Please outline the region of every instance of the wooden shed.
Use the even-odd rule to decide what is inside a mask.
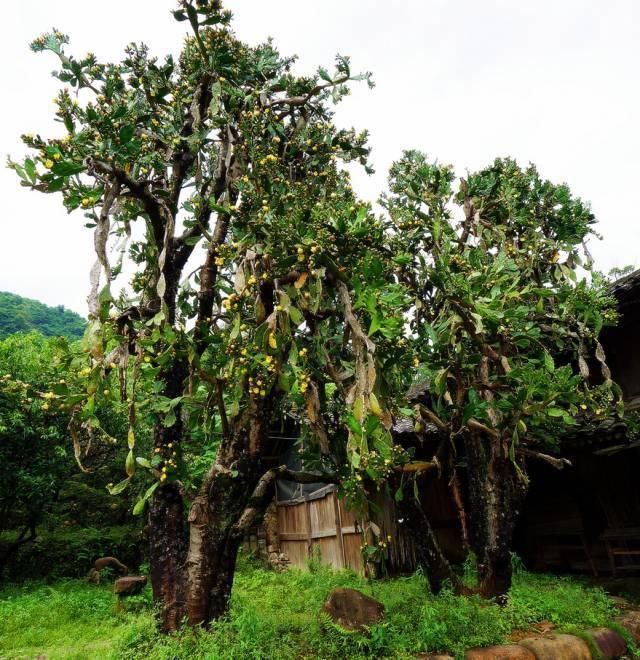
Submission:
[[[572,462],[574,468],[559,473],[546,465],[532,465],[531,486],[517,532],[516,549],[533,568],[580,572],[616,574],[640,570],[640,442],[620,420],[608,419],[595,424],[583,425],[574,436],[563,440],[564,453]],[[618,326],[603,330],[602,341],[613,378],[623,390],[626,412],[640,412],[640,269],[612,284],[610,291],[616,299],[621,317]]]
[[[571,460],[573,468],[560,472],[545,464],[531,465],[531,485],[516,532],[515,549],[530,568],[601,574],[640,571],[640,445],[620,420],[609,419],[581,427],[575,435],[563,441],[564,455]],[[278,494],[254,540],[274,564],[289,565],[305,568],[314,556],[334,568],[349,568],[360,573],[365,571],[360,551],[364,539],[363,532],[370,521],[352,511],[338,498],[335,486],[323,484],[292,488],[279,483]],[[618,326],[604,330],[602,340],[614,380],[623,388],[627,412],[640,410],[640,275],[640,269],[612,284],[611,291],[618,301],[621,320]],[[395,541],[389,546],[387,568],[392,573],[410,573],[418,567],[411,536],[403,527],[403,520],[392,498],[381,493],[374,498],[375,512],[368,514],[383,539],[390,534]],[[464,555],[457,512],[446,483],[434,478],[423,495],[422,503],[443,550],[453,563],[462,560]],[[395,430],[397,439],[415,445],[412,424],[400,422]],[[432,455],[433,447],[425,446],[418,449],[427,457]]]

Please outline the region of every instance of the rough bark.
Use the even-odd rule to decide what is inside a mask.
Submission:
[[[470,434],[465,443],[468,463],[468,507],[470,523],[471,546],[476,554],[478,562],[479,594],[485,598],[495,598],[502,603],[506,602],[512,579],[511,550],[514,530],[527,489],[526,481],[510,457],[506,445],[500,440],[475,432]]]
[[[150,508],[149,526],[150,568],[154,600],[161,605],[161,617],[160,626],[164,632],[170,632],[178,629],[185,612],[185,586],[183,576],[183,568],[186,552],[183,497],[178,485],[174,483],[161,486],[156,491]]]
[[[185,614],[185,584],[184,566],[186,554],[185,510],[182,490],[179,483],[173,482],[160,485],[154,494],[149,511],[148,536],[149,540],[150,574],[154,599],[161,606],[160,623],[161,629],[166,632],[177,631]],[[176,423],[168,428],[157,422],[154,429],[154,447],[162,457],[169,457],[175,448],[179,448],[183,432],[179,405],[176,409]],[[165,385],[164,393],[169,399],[181,395],[184,370],[177,362],[170,373],[162,374]]]
[[[228,436],[222,440],[215,463],[207,475],[191,507],[189,515],[190,535],[188,556],[186,561],[187,587],[187,612],[190,625],[206,625],[225,613],[228,609],[238,549],[242,541],[243,530],[238,528],[237,524],[250,501],[254,490],[262,475],[261,457],[266,435],[266,412],[263,400],[252,399],[245,416],[233,425]]]
[[[206,625],[224,614],[228,609],[238,549],[242,540],[241,536],[235,533],[234,524],[242,513],[243,491],[249,488],[244,477],[238,476],[234,478],[223,473],[218,473],[210,483],[208,497],[200,495],[194,500],[189,514],[190,532],[189,551],[186,565],[188,578],[187,607],[188,620],[191,625]]]

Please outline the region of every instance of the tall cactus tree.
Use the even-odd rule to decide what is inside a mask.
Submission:
[[[414,304],[410,319],[416,365],[427,388],[415,411],[421,422],[435,425],[444,439],[434,460],[443,471],[458,507],[463,540],[478,556],[481,595],[504,598],[511,584],[511,556],[513,533],[528,485],[527,463],[539,459],[562,469],[567,463],[557,456],[559,438],[576,423],[576,418],[623,413],[619,388],[613,383],[598,336],[603,326],[616,321],[615,305],[598,273],[586,278],[591,265],[583,242],[593,233],[594,218],[589,208],[564,185],[555,185],[541,178],[535,167],[520,168],[512,159],[497,159],[491,166],[467,176],[455,188],[453,168],[431,162],[420,152],[407,152],[391,169],[389,195],[383,200],[395,228],[390,242],[399,275],[413,293]],[[426,523],[418,546],[424,550],[424,561],[432,570],[432,586],[439,587],[445,577],[457,582]],[[580,266],[587,270],[579,281]]]
[[[348,58],[337,57],[334,71],[322,70],[302,77],[292,72],[294,59],[281,56],[270,41],[253,47],[237,39],[230,27],[231,15],[216,1],[185,0],[174,10],[175,19],[191,28],[178,59],[152,57],[144,44],[130,44],[122,62],[102,63],[92,54],[78,60],[67,53],[67,37],[55,30],[32,43],[34,51],[52,51],[61,62],[56,76],[64,85],[57,98],[57,115],[67,131],[62,137],[23,136],[34,155],[12,165],[25,185],[45,193],[59,193],[68,211],[82,210],[95,236],[96,261],[90,277],[90,320],[83,392],[71,391],[59,400],[74,415],[73,437],[81,444],[83,430],[95,429],[104,380],[119,374],[130,421],[125,479],[111,489],[117,495],[142,473],[153,482],[135,509],[142,511],[148,498],[151,577],[155,599],[162,605],[162,629],[175,630],[186,615],[191,624],[207,623],[227,611],[237,553],[243,534],[268,501],[277,475],[306,479],[281,467],[266,469],[263,458],[274,451],[268,428],[284,409],[296,414],[320,467],[331,479],[344,464],[360,467],[360,458],[375,446],[380,479],[392,460],[380,459],[380,451],[396,460],[389,431],[391,416],[383,397],[385,379],[394,377],[394,366],[378,378],[377,338],[391,348],[402,329],[401,319],[380,321],[375,302],[384,290],[387,302],[402,298],[403,292],[384,277],[379,250],[384,227],[354,195],[343,163],[355,161],[367,167],[366,133],[335,128],[331,106],[349,92],[349,82],[370,78],[351,74]],[[136,425],[142,417],[155,426],[152,456],[136,456]],[[193,483],[193,466],[208,461],[199,484]],[[129,286],[116,293],[115,285],[127,274]],[[354,477],[345,487],[358,492],[360,480]],[[365,287],[375,290],[373,296],[362,296]]]

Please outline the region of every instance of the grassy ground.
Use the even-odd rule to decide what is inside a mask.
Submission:
[[[42,653],[49,659],[173,659],[194,658],[219,659],[362,658],[381,657],[408,658],[421,651],[447,651],[460,657],[465,647],[503,642],[512,630],[526,629],[543,620],[559,626],[594,626],[607,624],[616,612],[604,592],[572,579],[517,572],[510,603],[506,608],[446,593],[436,597],[427,596],[422,575],[371,583],[348,572],[334,573],[317,567],[311,572],[292,571],[281,575],[243,560],[237,575],[230,617],[207,632],[187,632],[167,638],[156,633],[149,591],[130,600],[126,612],[115,613],[113,595],[107,587],[96,587],[80,581],[62,581],[49,585],[34,583],[0,589],[0,658],[33,658]],[[330,589],[337,586],[355,587],[385,603],[386,619],[365,635],[342,632],[318,612]]]

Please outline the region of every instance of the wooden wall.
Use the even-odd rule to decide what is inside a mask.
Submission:
[[[308,561],[313,555],[315,545],[319,548],[320,560],[336,569],[349,568],[357,572],[362,572],[363,566],[360,550],[362,542],[362,528],[353,511],[347,511],[343,502],[338,499],[334,489],[323,489],[319,497],[292,502],[277,503],[279,550],[289,556],[291,564],[300,568],[306,568]]]

